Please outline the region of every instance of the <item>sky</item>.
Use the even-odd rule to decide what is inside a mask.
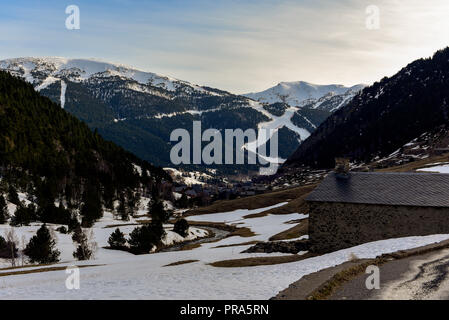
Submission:
[[[104,1],[58,0],[50,1],[0,0],[0,59],[31,56],[58,56],[72,58],[89,58],[118,63],[235,93],[244,93],[262,91],[283,81],[306,81],[318,84],[370,84],[386,76],[390,76],[415,59],[431,56],[435,51],[449,45],[449,0],[298,0],[294,1],[278,0],[166,0],[151,1],[112,0]],[[66,28],[66,8],[70,5],[77,5],[80,11],[80,29],[70,30]]]

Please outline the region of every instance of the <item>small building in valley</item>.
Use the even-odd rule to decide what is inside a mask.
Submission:
[[[391,238],[449,233],[449,174],[427,173],[394,173],[372,172],[341,172],[337,171],[329,174],[321,183],[306,199],[309,205],[309,235],[311,251],[323,253],[338,250],[368,242]]]

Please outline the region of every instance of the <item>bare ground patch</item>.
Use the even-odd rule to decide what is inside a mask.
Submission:
[[[285,198],[285,201],[289,201],[288,203],[282,206],[264,211],[259,213],[246,215],[244,218],[257,218],[265,216],[269,214],[280,214],[303,213],[308,213],[308,207],[305,199],[316,186],[316,184],[313,185],[309,185],[295,188],[291,190],[295,190],[293,198],[289,200]],[[277,203],[282,202],[281,200]]]
[[[257,235],[257,234],[247,227],[238,227],[235,225],[230,225],[225,223],[219,222],[196,221],[195,221],[189,221],[189,225],[193,226],[197,226],[202,227],[200,226],[210,227],[226,231],[230,232],[229,233],[226,237],[236,236],[245,237],[251,237]]]
[[[37,269],[25,270],[0,273],[0,277],[3,277],[13,275],[20,275],[25,274],[40,273],[45,272],[58,271],[67,269],[67,266],[55,266],[53,267],[41,268]],[[79,265],[81,266],[76,266],[79,268],[102,266],[103,265]]]
[[[248,267],[266,265],[271,265],[287,263],[295,262],[299,261],[316,256],[316,254],[310,253],[306,253],[302,255],[292,254],[294,255],[280,256],[257,257],[237,259],[225,260],[210,263],[211,266],[218,267],[230,268],[239,267]]]
[[[180,261],[174,262],[163,266],[166,267],[171,266],[175,266],[185,264],[191,263],[199,261],[200,260],[184,260]]]
[[[190,244],[183,245],[180,249],[180,251],[184,251],[191,250],[201,247],[201,243],[188,243]]]
[[[232,211],[240,209],[246,209],[251,210],[271,206],[282,202],[295,201],[291,199],[296,199],[301,196],[312,191],[317,185],[307,185],[288,189],[275,191],[258,195],[242,198],[231,200],[226,200],[218,201],[209,206],[195,209],[189,211],[184,215],[189,216]]]
[[[253,241],[246,242],[240,243],[238,243],[226,245],[221,245],[213,247],[211,247],[211,249],[218,248],[232,247],[241,246],[257,244],[260,241],[255,240]]]
[[[302,219],[300,223],[286,230],[274,235],[268,239],[270,241],[288,240],[300,237],[308,234],[308,219],[306,218],[307,219]]]

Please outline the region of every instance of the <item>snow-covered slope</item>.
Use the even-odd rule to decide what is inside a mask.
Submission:
[[[306,104],[320,103],[315,106],[316,108],[325,101],[335,96],[352,94],[352,96],[358,91],[364,87],[364,85],[357,85],[350,87],[346,87],[342,85],[333,84],[329,85],[317,85],[302,81],[295,82],[282,82],[275,86],[261,92],[245,94],[245,96],[258,101],[268,103],[284,102],[292,106],[302,106]]]
[[[213,222],[249,228],[255,235],[244,238],[238,236],[226,237],[213,242],[203,243],[198,247],[188,250],[136,255],[123,251],[106,249],[108,236],[118,227],[127,236],[135,226],[131,226],[126,222],[113,221],[111,215],[106,216],[92,227],[93,237],[99,246],[93,260],[75,261],[72,255],[74,248],[71,236],[57,233],[57,246],[61,253],[61,262],[52,266],[20,267],[14,270],[0,270],[1,284],[0,299],[194,299],[269,299],[305,275],[344,263],[354,256],[361,258],[374,258],[379,255],[418,247],[449,239],[447,234],[390,239],[373,242],[326,254],[289,263],[243,267],[220,268],[210,264],[214,262],[232,259],[292,255],[277,253],[240,253],[251,246],[250,241],[266,241],[273,235],[291,228],[291,220],[297,220],[300,224],[308,215],[293,212],[281,215],[254,215],[273,208],[279,207],[286,203],[280,203],[269,207],[250,210],[244,209],[189,217],[192,221]],[[63,268],[71,265],[86,266],[80,270],[80,290],[67,290],[65,284],[69,274]],[[19,239],[24,235],[27,241],[39,227],[33,223],[33,226],[14,228]],[[7,231],[10,226],[0,225],[0,235]],[[192,238],[201,234],[198,228]],[[63,270],[52,270],[51,267],[59,267]],[[116,225],[112,228],[107,228],[112,224]]]

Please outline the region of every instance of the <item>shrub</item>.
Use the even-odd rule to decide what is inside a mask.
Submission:
[[[184,192],[181,197],[176,201],[177,206],[180,208],[188,208],[190,205],[189,200]]]
[[[186,237],[188,234],[189,225],[186,219],[181,219],[177,221],[176,221],[174,225],[173,231],[177,233],[183,237]]]
[[[7,259],[15,258],[19,255],[17,254],[18,250],[15,242],[5,240],[1,235],[0,238],[0,258]]]
[[[36,262],[41,264],[58,262],[60,253],[55,247],[56,242],[51,235],[49,230],[44,223],[38,231],[37,231],[36,235],[31,238],[24,251],[25,255],[29,257],[31,262]]]
[[[68,232],[66,227],[65,226],[61,226],[59,227],[55,230],[63,234],[67,234]]]
[[[138,254],[148,253],[152,250],[154,246],[160,245],[161,240],[165,233],[161,224],[153,223],[139,227],[136,227],[131,233],[128,242],[129,243],[131,252]]]
[[[108,240],[108,242],[109,246],[113,249],[123,249],[126,245],[126,240],[123,233],[121,232],[119,228],[117,228],[110,236]]]

